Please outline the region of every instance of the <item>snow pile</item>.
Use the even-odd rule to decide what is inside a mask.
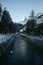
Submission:
[[[24,34],[22,33],[21,35],[27,38],[33,40],[31,41],[38,40],[43,41],[43,36],[39,35],[41,36],[34,36],[26,34]]]
[[[43,36],[39,35],[41,36],[34,36],[25,34],[26,38],[30,39],[29,38],[32,40],[38,40],[43,41]]]
[[[6,34],[8,35],[0,34],[0,44],[6,41],[12,37],[12,34]]]
[[[21,32],[26,31],[26,25],[24,28],[19,31]]]
[[[30,37],[32,41],[37,40],[43,41],[43,37],[41,36],[38,37],[34,36],[27,36]]]

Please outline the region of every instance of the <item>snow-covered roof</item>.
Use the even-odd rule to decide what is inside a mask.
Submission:
[[[42,15],[43,17],[43,12],[39,12],[36,16],[37,18]]]
[[[36,24],[40,24],[43,23],[43,12],[41,12],[37,14],[36,19]]]
[[[39,20],[35,20],[37,21],[36,24],[40,24],[43,23],[43,21],[41,19],[37,19]]]

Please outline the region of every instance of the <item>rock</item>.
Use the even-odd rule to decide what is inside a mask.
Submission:
[[[11,54],[13,54],[13,51],[8,52]]]

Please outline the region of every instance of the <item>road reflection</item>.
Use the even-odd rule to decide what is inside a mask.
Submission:
[[[14,45],[11,45],[11,46],[4,57],[3,57],[1,61],[0,59],[0,65],[43,65],[43,50],[37,47],[34,47],[34,45],[32,45],[32,42],[25,39],[20,36],[17,36],[14,40],[12,44]],[[9,54],[9,51],[13,51],[13,54]]]
[[[23,57],[27,54],[27,42],[23,39],[19,38],[21,39],[16,39],[15,44],[16,42],[15,47],[15,55]]]

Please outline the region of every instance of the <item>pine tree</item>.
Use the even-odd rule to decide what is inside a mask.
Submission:
[[[34,10],[32,10],[30,15],[31,19],[34,19],[35,15]]]
[[[28,19],[27,23],[26,32],[29,34],[34,33],[35,29],[36,19],[35,21],[34,11],[32,10],[30,15],[30,19]]]
[[[3,27],[4,32],[7,33],[15,33],[16,31],[15,26],[10,16],[9,11],[6,10],[6,7],[3,12],[3,14],[1,18],[1,22]]]
[[[9,29],[10,24],[12,20],[9,13],[6,9],[6,7],[3,12],[3,14],[1,18],[1,21],[3,25],[3,29],[5,32],[6,34],[6,32],[10,32]],[[6,30],[4,30],[4,29],[5,29]]]
[[[11,18],[9,13],[6,9],[6,7],[3,12],[2,19],[1,17],[1,22],[6,22],[4,23],[9,22],[7,23],[11,22],[12,19]]]
[[[1,22],[2,11],[2,5],[0,3],[0,20]]]

